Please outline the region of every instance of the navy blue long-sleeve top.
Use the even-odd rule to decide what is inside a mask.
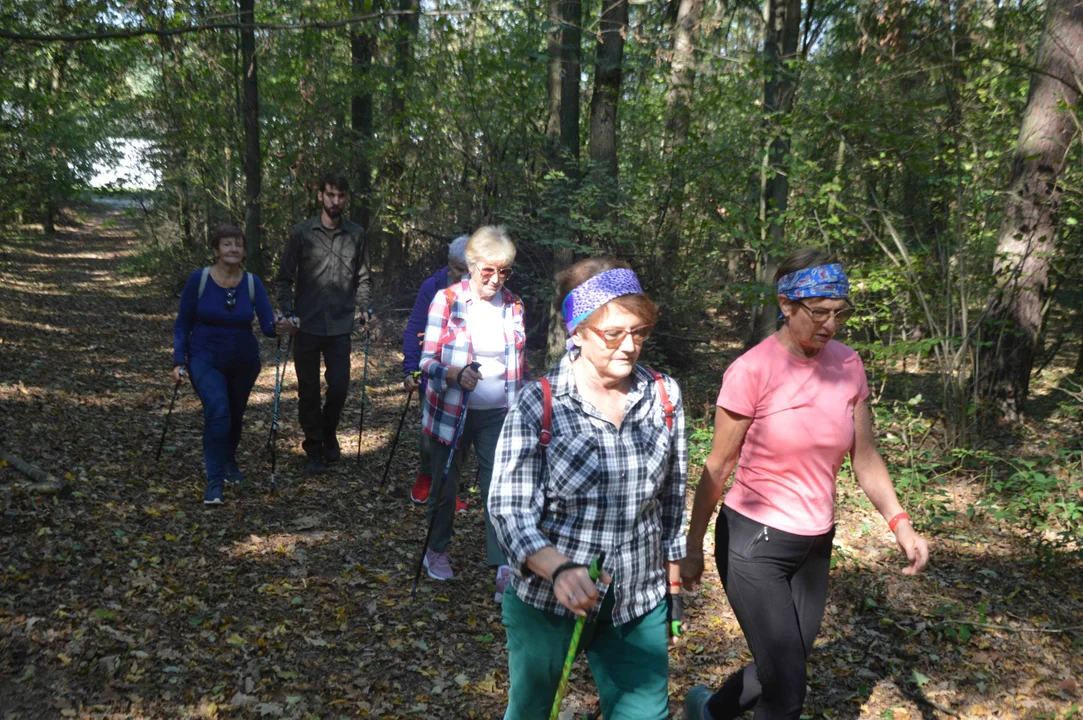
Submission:
[[[252,330],[252,322],[258,314],[261,332],[268,337],[275,337],[273,312],[266,289],[258,277],[254,277],[254,307],[248,291],[248,279],[244,275],[236,288],[236,303],[232,310],[226,308],[227,290],[216,283],[212,275],[208,276],[202,297],[198,296],[202,268],[190,275],[180,298],[179,309],[174,328],[174,364],[186,363],[190,357],[197,357],[212,362],[226,358],[245,359],[259,356],[258,343]]]
[[[424,281],[420,289],[404,332],[403,343],[403,352],[404,358],[402,363],[404,376],[419,370],[422,338],[426,327],[429,308],[437,293],[447,287],[449,267],[445,266]]]

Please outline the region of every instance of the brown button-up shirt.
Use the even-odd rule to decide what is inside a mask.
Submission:
[[[370,292],[371,275],[369,254],[362,227],[341,217],[338,228],[325,228],[319,215],[294,226],[276,277],[277,294],[281,313],[298,316],[302,332],[323,336],[346,334],[353,331],[356,314],[367,309]]]

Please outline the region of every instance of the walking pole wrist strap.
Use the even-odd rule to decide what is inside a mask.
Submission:
[[[551,574],[551,580],[554,586],[556,584],[558,576],[563,572],[567,570],[579,568],[585,568],[586,566],[580,563],[573,561],[568,561],[557,567]]]

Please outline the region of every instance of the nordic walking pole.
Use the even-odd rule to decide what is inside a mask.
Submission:
[[[577,617],[563,669],[561,679],[558,686],[550,715],[550,720],[558,720],[561,704],[567,689],[571,671],[576,656],[581,635],[586,623],[586,616]],[[605,554],[604,551],[592,562],[588,570],[591,580],[596,580],[601,575]]]
[[[436,516],[436,509],[442,494],[442,490],[454,458],[458,441],[464,429],[467,412],[468,401],[471,391],[463,390],[461,401],[462,410],[455,428],[450,446],[448,458],[444,466],[438,485],[432,489],[436,491],[435,499],[423,546],[417,564],[413,586],[411,593],[411,600],[415,597],[420,579],[424,558],[428,548]],[[474,362],[467,366],[476,370],[480,368],[479,363]]]
[[[370,337],[371,332],[366,318],[365,346],[364,355],[364,365],[362,385],[361,411],[360,416],[358,440],[357,462],[360,466],[361,456],[361,441],[363,432],[365,407],[366,403],[368,362]],[[372,306],[367,309],[367,317],[371,317],[372,313]]]
[[[287,343],[285,359],[282,364],[280,376],[276,362],[276,386],[273,407],[271,436],[271,456],[272,464],[271,469],[270,484],[272,493],[277,490],[276,478],[277,442],[278,426],[279,406],[282,387],[288,365],[288,361],[292,346],[293,335],[289,336]]]
[[[410,401],[414,392],[412,387],[408,393],[400,419],[396,433],[394,437],[389,456],[380,484],[381,489],[386,487],[386,483],[393,458],[401,433],[404,422],[410,405]]]
[[[281,358],[282,351],[281,342],[281,336],[278,336],[276,343],[276,359],[275,374],[274,397],[274,406],[271,426],[269,428],[267,442],[268,450],[271,446],[275,430],[275,425],[274,418],[277,413],[278,385],[279,385]]]
[[[176,383],[167,414],[159,444],[157,449],[155,458],[156,462],[160,460],[160,456],[163,448],[164,442],[169,426],[172,414],[181,383]],[[186,372],[182,366],[179,371],[182,379]]]

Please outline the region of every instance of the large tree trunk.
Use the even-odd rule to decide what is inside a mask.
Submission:
[[[617,142],[617,112],[622,80],[623,53],[628,21],[628,0],[603,0],[599,29],[599,40],[597,44],[594,86],[590,107],[590,127],[589,150],[597,181],[609,186],[603,190],[603,195],[616,194],[618,173]]]
[[[258,84],[254,29],[250,26],[241,29],[242,68],[244,73],[242,110],[245,141],[246,207],[245,218],[245,230],[247,265],[254,274],[261,275],[263,271],[261,233],[261,161]],[[239,0],[240,20],[242,24],[254,24],[254,0]]]
[[[681,151],[687,144],[691,113],[691,104],[696,71],[694,48],[703,10],[703,0],[680,0],[674,30],[674,36],[667,101],[667,114],[664,143],[664,155],[670,170],[670,192],[663,258],[663,266],[674,269],[680,245],[683,209],[685,199],[684,188],[685,176],[683,171],[684,159],[680,157]],[[677,273],[670,273],[672,279]]]
[[[399,16],[395,50],[395,75],[391,90],[391,110],[393,126],[391,155],[387,188],[390,193],[392,187],[402,193],[398,186],[405,172],[405,157],[409,144],[408,116],[406,110],[405,91],[412,74],[413,48],[419,31],[420,9],[420,0],[399,0],[399,9],[406,12]],[[391,283],[397,278],[404,263],[404,239],[405,228],[391,228],[386,234],[386,247],[383,270],[385,281]]]
[[[581,28],[582,5],[579,0],[548,0],[550,31],[548,42],[549,62],[548,88],[549,112],[547,123],[548,157],[551,167],[564,173],[564,180],[556,184],[555,203],[560,209],[555,221],[557,239],[563,242],[553,250],[553,276],[573,263],[575,237],[569,232],[564,232],[568,227],[568,199],[578,179],[580,102]],[[552,366],[565,350],[566,334],[560,313],[555,310],[551,312],[547,338],[547,363]]]
[[[354,220],[363,227],[367,237],[372,231],[372,180],[371,145],[374,133],[374,120],[371,70],[376,47],[375,24],[366,23],[360,26],[353,26],[351,30],[351,62],[353,77],[354,93],[351,100],[351,122],[354,138],[353,154],[357,188]],[[354,15],[364,15],[373,12],[379,0],[353,0],[352,8]]]
[[[790,149],[790,138],[784,117],[792,112],[796,87],[796,73],[785,65],[797,57],[801,20],[801,0],[769,0],[764,42],[765,83],[764,88],[764,108],[769,146],[766,154],[761,182],[761,216],[764,226],[757,262],[757,282],[770,286],[778,266],[778,255],[785,246],[784,218],[788,203],[788,157]],[[754,309],[752,331],[747,343],[750,347],[775,331],[778,312],[777,299],[769,292],[764,304]]]
[[[1076,126],[1070,109],[1080,102],[1079,80],[1083,75],[1083,0],[1050,0],[1014,157],[1005,211],[999,234],[997,258],[993,268],[998,287],[990,301],[991,333],[998,333],[985,366],[992,375],[984,388],[996,402],[1006,421],[1020,418],[1027,398],[1036,345],[1039,338],[1062,190],[1058,183]]]

